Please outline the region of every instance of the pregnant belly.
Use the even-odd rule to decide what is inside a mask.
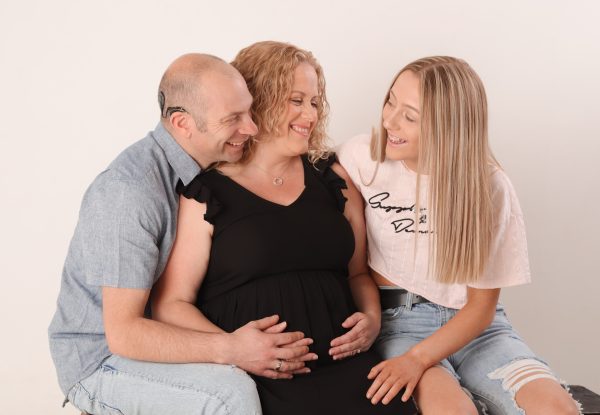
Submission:
[[[347,281],[344,275],[330,271],[304,271],[272,275],[255,279],[203,304],[197,304],[205,315],[214,323],[230,333],[250,321],[276,314],[280,316],[280,321],[287,321],[287,331],[300,331],[314,340],[311,350],[319,355],[318,365],[326,364],[331,361],[328,354],[330,340],[347,332],[341,325],[344,320],[355,311]]]

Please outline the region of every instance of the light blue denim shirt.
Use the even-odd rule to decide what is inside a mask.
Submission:
[[[150,289],[163,272],[174,241],[179,199],[175,189],[179,179],[186,185],[200,172],[200,167],[177,143],[160,123],[154,131],[122,152],[94,181],[84,195],[75,232],[70,244],[62,275],[62,281],[55,314],[49,328],[50,350],[57,370],[60,386],[65,395],[78,382],[93,373],[110,354],[105,337],[102,315],[102,286]]]

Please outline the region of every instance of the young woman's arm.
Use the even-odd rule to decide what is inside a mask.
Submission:
[[[361,196],[347,173],[340,164],[336,163],[332,167],[335,172],[346,181],[348,188],[343,190],[344,195],[347,199],[344,214],[350,223],[354,233],[355,243],[355,251],[349,263],[349,283],[354,301],[359,311],[351,315],[343,322],[342,326],[350,330],[345,334],[331,341],[330,355],[336,360],[344,358],[369,349],[374,342],[380,330],[381,318],[381,313],[378,290],[368,272],[366,253],[366,231],[364,217],[364,209]]]
[[[446,324],[429,337],[414,346],[403,355],[386,360],[372,368],[368,376],[373,382],[367,393],[367,397],[375,404],[381,401],[385,404],[389,403],[399,392],[402,388],[406,387],[402,400],[407,401],[411,395],[425,370],[459,350],[483,332],[491,323],[494,317],[498,300],[500,289],[480,289],[468,287],[468,300],[464,307]]]

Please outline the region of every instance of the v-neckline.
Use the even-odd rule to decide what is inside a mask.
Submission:
[[[271,200],[265,198],[255,193],[246,187],[236,181],[229,176],[223,174],[221,175],[231,182],[236,186],[256,199],[275,206],[284,208],[291,207],[300,201],[305,193],[307,188],[307,183],[308,179],[307,174],[307,170],[304,159],[305,158],[301,157],[301,162],[303,170],[304,182],[304,186],[299,194],[291,203],[287,205],[275,202]]]

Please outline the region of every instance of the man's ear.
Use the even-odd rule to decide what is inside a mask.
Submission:
[[[192,131],[191,128],[190,118],[189,114],[182,112],[173,112],[169,118],[169,122],[174,130],[179,136],[184,137],[190,139]]]

